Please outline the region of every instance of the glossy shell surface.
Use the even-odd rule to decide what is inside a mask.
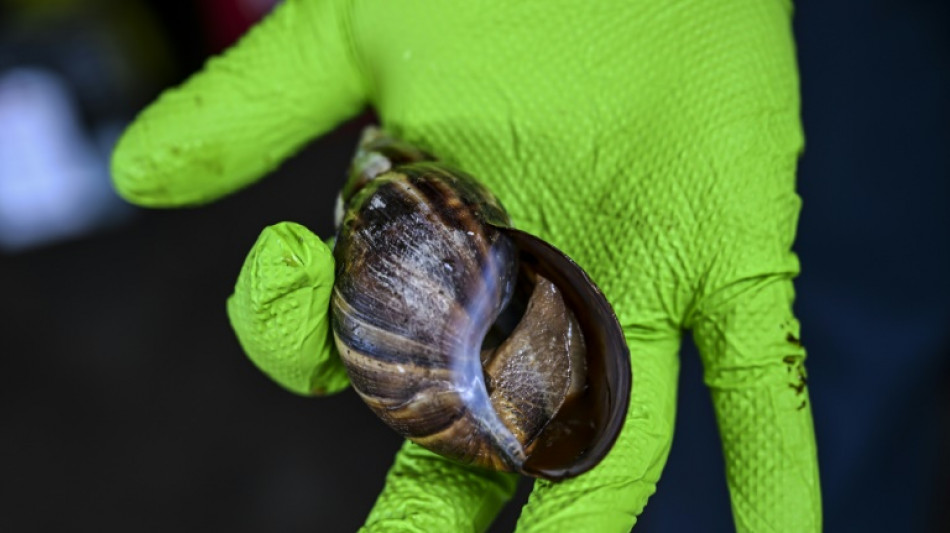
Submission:
[[[345,207],[334,251],[337,267],[332,303],[334,337],[356,392],[385,423],[414,442],[458,462],[552,479],[570,477],[592,468],[608,452],[622,425],[627,406],[631,379],[627,348],[614,313],[598,289],[574,262],[546,242],[509,227],[509,218],[499,201],[473,178],[375,132],[366,137],[343,202]]]

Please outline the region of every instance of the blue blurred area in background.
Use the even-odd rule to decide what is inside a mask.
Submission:
[[[312,402],[279,391],[243,359],[224,318],[223,303],[248,248],[264,225],[293,218],[327,234],[334,197],[360,127],[351,124],[308,147],[262,184],[201,210],[141,211],[121,203],[108,185],[108,156],[117,135],[138,109],[220,50],[273,5],[271,0],[207,0],[195,3],[0,0],[0,299],[0,421],[0,531],[126,530],[351,531],[371,506],[398,441],[350,394]],[[937,0],[850,2],[799,2],[796,21],[807,146],[799,170],[799,190],[804,202],[796,248],[803,262],[795,310],[802,323],[822,473],[825,522],[827,531],[950,531],[950,291],[950,157],[950,6]],[[697,356],[687,338],[683,357],[676,436],[667,469],[636,531],[733,531],[716,425]],[[519,498],[493,526],[493,531],[511,530],[530,484],[524,483]]]
[[[114,142],[134,110],[144,105],[160,86],[173,82],[174,67],[165,32],[144,3],[136,1],[67,1],[0,2],[0,158],[0,250],[19,251],[90,233],[120,221],[133,211],[111,191],[107,160]]]
[[[16,252],[91,233],[118,222],[133,211],[112,192],[108,171],[108,157],[128,119],[160,90],[196,67],[198,59],[224,48],[274,5],[275,0],[205,0],[184,8],[133,0],[104,0],[10,1],[1,4],[0,35],[0,250]],[[175,58],[173,51],[191,47]]]
[[[39,67],[19,67],[0,74],[0,248],[10,251],[16,251],[91,232],[120,213],[130,213],[130,209],[119,200],[111,189],[107,163],[109,152],[121,129],[121,123],[100,124],[95,132],[87,132],[79,125],[79,115],[69,84],[55,72]]]

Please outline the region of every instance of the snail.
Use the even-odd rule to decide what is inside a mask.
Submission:
[[[509,216],[494,195],[470,176],[439,161],[423,151],[372,128],[365,131],[337,208],[336,275],[331,304],[333,336],[355,391],[380,419],[405,437],[430,450],[461,463],[553,480],[575,476],[592,468],[607,454],[623,425],[631,387],[629,353],[617,319],[602,293],[576,263],[545,241],[511,227]]]

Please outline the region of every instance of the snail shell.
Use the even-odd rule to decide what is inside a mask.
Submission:
[[[436,161],[421,151],[370,129],[364,136],[340,204],[346,206],[335,245],[336,277],[332,300],[334,338],[355,390],[382,420],[405,437],[437,453],[463,463],[550,479],[571,477],[592,468],[606,455],[620,430],[627,410],[631,377],[628,349],[614,313],[599,290],[574,262],[546,242],[509,227],[509,217],[495,196],[468,175]]]

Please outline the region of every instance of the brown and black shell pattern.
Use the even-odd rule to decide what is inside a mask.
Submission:
[[[546,242],[509,227],[508,216],[498,200],[475,179],[418,151],[392,150],[405,145],[375,132],[366,135],[360,153],[376,169],[366,174],[355,168],[344,198],[346,208],[335,244],[336,278],[332,300],[334,336],[355,391],[383,421],[407,438],[439,454],[462,463],[553,479],[574,476],[595,466],[611,448],[625,417],[631,381],[629,355],[617,320],[600,291],[574,262]]]

